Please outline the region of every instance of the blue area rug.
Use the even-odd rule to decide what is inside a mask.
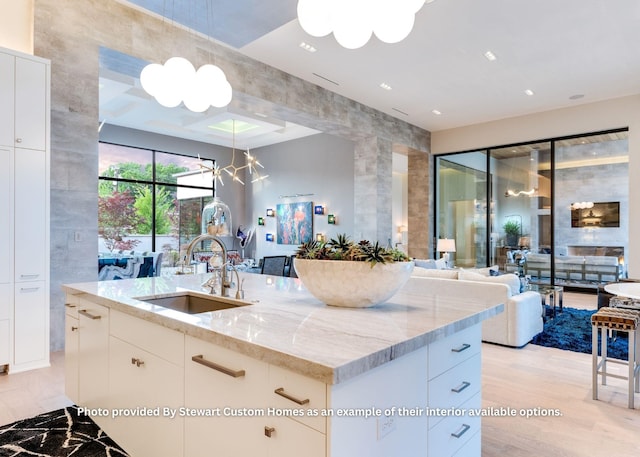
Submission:
[[[561,314],[556,307],[556,317],[552,319],[549,307],[547,307],[547,319],[545,323],[543,332],[533,338],[532,343],[537,345],[590,354],[592,353],[592,335],[591,316],[596,310],[581,310],[564,307]],[[610,339],[607,351],[609,357],[623,360],[627,360],[628,352],[628,341],[624,332],[614,340]]]

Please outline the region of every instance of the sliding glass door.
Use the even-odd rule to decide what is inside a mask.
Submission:
[[[496,265],[501,272],[509,272],[531,277],[532,282],[594,288],[598,285],[624,277],[628,235],[628,199],[629,179],[627,130],[619,130],[492,148],[483,150],[436,156],[436,237],[455,239],[456,252],[450,256],[458,267],[482,267]]]
[[[436,237],[440,239],[453,239],[455,243],[455,252],[449,253],[451,262],[457,266],[464,267],[487,264],[487,187],[486,152],[471,152],[443,157],[436,160],[436,170],[438,186],[436,208],[438,216]],[[434,247],[438,248],[435,242]]]

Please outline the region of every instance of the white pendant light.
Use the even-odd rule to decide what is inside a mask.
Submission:
[[[406,38],[413,28],[416,13],[421,9],[426,0],[299,0],[297,7],[298,18],[301,26],[308,34],[317,37],[323,37],[333,32],[335,38],[339,44],[348,49],[356,49],[365,45],[373,32],[382,41],[388,43],[396,43]]]
[[[203,112],[211,106],[218,107],[223,107],[229,104],[232,98],[232,89],[224,73],[219,67],[209,64],[201,66],[197,72],[191,63],[186,59],[179,57],[171,57],[164,65],[154,64],[149,64],[142,70],[140,78],[141,84],[144,90],[151,95],[163,106],[173,108],[183,102],[188,109],[195,112]]]

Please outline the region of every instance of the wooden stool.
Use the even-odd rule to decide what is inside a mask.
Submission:
[[[591,316],[592,330],[592,371],[593,399],[598,400],[598,375],[602,375],[602,385],[606,385],[607,376],[628,380],[628,405],[629,409],[634,409],[634,383],[636,392],[640,392],[640,356],[640,342],[637,331],[640,326],[640,311],[603,307]],[[618,332],[626,332],[628,336],[628,358],[627,362],[607,357],[608,330],[614,330]],[[607,373],[607,362],[623,364],[628,364],[628,376],[624,376]],[[601,351],[600,360],[598,360],[598,329],[601,329]]]

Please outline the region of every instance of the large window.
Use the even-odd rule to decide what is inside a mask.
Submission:
[[[113,253],[123,251],[162,251],[164,266],[174,266],[179,259],[179,248],[200,233],[200,219],[203,207],[213,198],[214,191],[211,175],[200,173],[200,160],[192,157],[101,142],[99,146],[99,186],[98,190],[99,253]],[[214,166],[209,160],[207,165]]]
[[[451,254],[457,267],[498,265],[500,270],[530,277],[534,282],[593,288],[599,284],[624,277],[628,235],[628,134],[626,129],[610,131],[438,156],[435,161],[436,173],[436,237],[441,238],[454,238],[457,252]]]

